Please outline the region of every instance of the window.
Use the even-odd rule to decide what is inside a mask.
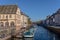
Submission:
[[[10,16],[9,14],[9,18],[12,18],[11,14]]]
[[[4,26],[2,21],[1,23],[0,21],[0,27],[3,27]]]
[[[8,18],[8,15],[5,17]]]
[[[27,24],[26,21],[25,24]]]
[[[5,27],[8,27],[9,26],[9,22],[5,22]]]
[[[10,25],[12,27],[16,26],[15,25],[14,22],[11,22]]]
[[[53,17],[53,22],[55,22],[55,19]]]

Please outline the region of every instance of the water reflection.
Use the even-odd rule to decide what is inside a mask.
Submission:
[[[34,26],[34,27],[26,31],[25,31],[24,35],[24,39],[22,38],[23,39],[19,39],[15,38],[14,40],[60,40],[60,39],[59,35],[54,34],[54,33],[49,31],[49,30],[46,29],[41,26]]]
[[[60,37],[58,38],[59,37],[55,34],[44,28],[40,26],[37,26],[37,28],[34,33],[34,40],[60,40]]]

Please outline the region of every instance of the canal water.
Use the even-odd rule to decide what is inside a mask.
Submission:
[[[60,37],[54,33],[48,30],[41,26],[34,26],[34,27],[27,31],[24,35],[30,35],[28,36],[33,35],[35,36],[29,37],[24,37],[24,39],[23,38],[21,39],[15,38],[14,40],[60,40]],[[32,33],[33,33],[33,34],[32,35]]]
[[[46,29],[41,26],[37,26],[35,31],[34,32],[34,40],[60,40],[60,36],[59,38],[58,35],[55,34]]]

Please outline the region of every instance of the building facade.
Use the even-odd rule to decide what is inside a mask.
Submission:
[[[46,21],[46,24],[50,25],[54,25],[57,26],[55,25],[60,26],[60,9],[58,9],[57,12],[48,17],[45,21]]]
[[[18,9],[20,8],[15,5],[3,5],[1,6],[0,7],[0,39],[3,39],[4,40],[7,39],[8,35],[11,35],[9,36],[13,35],[18,32],[22,30],[19,30],[23,27],[22,26],[24,23],[25,22],[27,26],[27,23],[28,17],[23,14],[23,16],[20,9]],[[5,38],[6,39],[4,39],[4,38]]]
[[[21,13],[21,26],[23,27],[27,27],[28,26],[28,22],[29,16],[28,16],[22,12]]]

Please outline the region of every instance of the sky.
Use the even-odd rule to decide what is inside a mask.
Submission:
[[[43,20],[47,17],[45,16],[51,15],[57,11],[60,7],[60,0],[0,0],[0,5],[5,5],[16,4],[21,10],[22,11],[30,17],[32,21]]]

